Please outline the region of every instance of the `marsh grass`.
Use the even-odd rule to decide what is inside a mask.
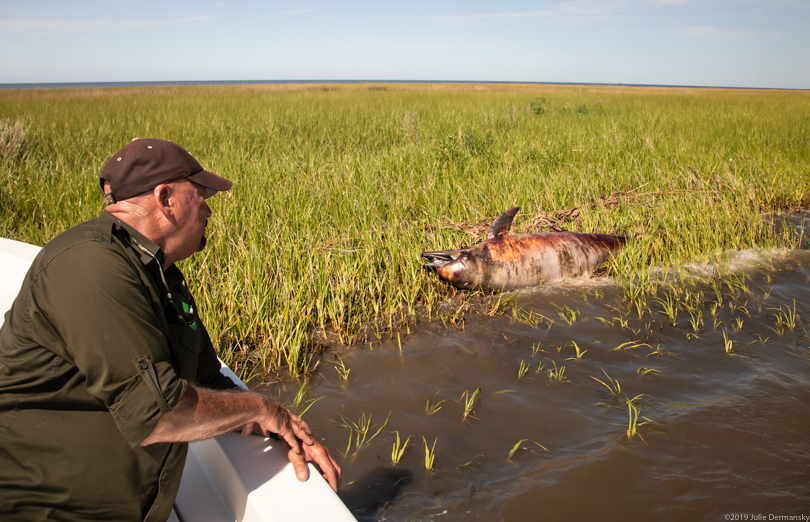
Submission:
[[[627,289],[627,309],[642,317],[659,284],[650,274],[650,267],[678,267],[687,262],[719,260],[729,250],[796,246],[797,239],[761,216],[788,208],[805,208],[810,200],[810,109],[805,92],[512,85],[387,85],[385,90],[370,90],[367,84],[312,87],[304,85],[0,91],[0,118],[7,133],[0,168],[0,235],[40,245],[103,209],[96,178],[107,158],[134,137],[159,137],[174,140],[190,150],[207,169],[235,180],[233,190],[212,198],[208,249],[182,263],[204,319],[221,357],[244,377],[285,368],[296,377],[314,370],[319,350],[338,344],[367,343],[390,332],[409,329],[420,317],[437,318],[448,326],[463,328],[465,314],[479,313],[467,304],[482,296],[455,291],[422,270],[419,253],[482,241],[491,220],[509,207],[522,206],[512,232],[545,231],[550,224],[576,231],[628,234],[634,239],[600,271]],[[516,320],[539,321],[537,316],[515,312]],[[566,310],[559,318],[568,323],[577,317]]]
[[[796,311],[796,302],[793,298],[793,306],[782,305],[778,308],[770,308],[767,310],[772,310],[776,312],[774,319],[777,327],[782,330],[791,330],[795,329],[798,323],[799,317]]]
[[[429,398],[426,402],[425,414],[428,416],[432,416],[440,410],[441,410],[441,406],[447,399],[436,402],[432,402]]]
[[[470,417],[475,418],[472,414],[474,413],[475,401],[482,389],[479,386],[472,394],[467,390],[463,393],[460,399],[463,405],[462,423]]]
[[[324,397],[324,396],[308,399],[305,398],[309,388],[309,384],[305,381],[304,381],[292,401],[291,408],[299,417],[303,417],[310,408],[318,401]]]
[[[628,408],[628,427],[626,433],[628,438],[632,438],[638,435],[643,441],[643,437],[638,432],[638,422],[640,415],[640,409],[636,401],[642,398],[643,394],[630,398],[626,396],[626,404]],[[642,418],[649,422],[649,420],[644,417],[640,417]],[[642,421],[642,425],[646,423]]]
[[[613,348],[613,351],[628,350],[633,349],[644,346],[650,347],[648,343],[633,341],[628,341],[621,344],[615,348]]]
[[[572,309],[566,305],[558,306],[555,305],[555,308],[560,318],[569,325],[573,324],[577,320],[578,312]]]
[[[575,351],[575,356],[570,358],[565,359],[566,361],[571,360],[580,360],[585,353],[589,350],[581,350],[577,343],[574,341],[570,341],[570,346],[571,344]]]
[[[425,454],[424,462],[425,470],[426,474],[431,474],[434,469],[435,451],[435,447],[438,439],[438,435],[434,440],[433,446],[429,446],[424,436],[423,437],[423,446]]]
[[[725,330],[723,330],[724,348],[725,353],[729,355],[733,355],[734,354],[733,345],[734,341],[733,340],[728,338],[727,333]]]
[[[341,416],[342,422],[341,426],[348,431],[348,441],[346,449],[344,453],[344,457],[356,456],[359,451],[372,442],[386,426],[390,418],[391,413],[390,411],[384,422],[374,433],[370,435],[372,429],[377,426],[371,426],[373,414],[366,416],[365,412],[362,412],[361,417],[355,422]],[[354,452],[350,454],[351,447],[354,443]]]
[[[525,324],[535,327],[540,324],[541,320],[546,322],[548,330],[554,323],[554,321],[532,310],[526,310],[518,306],[512,307],[512,317],[514,322]]]
[[[392,453],[391,458],[393,466],[397,466],[399,463],[409,442],[412,437],[408,436],[404,443],[401,443],[399,432],[395,431],[395,435],[396,439],[392,447]]]
[[[668,351],[663,348],[661,344],[658,344],[655,350],[653,350],[648,354],[645,356],[648,357],[652,356],[661,357],[667,355],[671,355],[671,352]]]
[[[343,360],[339,355],[335,355],[335,360],[331,361],[335,366],[335,369],[338,375],[338,382],[340,386],[345,388],[348,384],[349,376],[351,370],[346,366]]]
[[[5,118],[0,120],[0,163],[7,165],[16,160],[24,153],[29,140],[28,134],[29,128],[29,124],[24,120],[20,119],[12,120]]]
[[[607,388],[615,404],[621,392],[621,387],[619,381],[611,378],[603,368],[602,370],[607,380],[607,383],[598,378],[594,376],[590,377],[595,380]]]
[[[741,317],[737,316],[736,318],[735,316],[735,322],[732,328],[735,332],[739,332],[742,328],[744,321]]]
[[[546,369],[548,376],[549,382],[551,383],[555,382],[560,383],[567,382],[568,380],[565,376],[565,371],[566,367],[563,365],[558,368],[555,361],[552,360],[553,368],[548,368]]]
[[[675,326],[677,322],[677,317],[679,300],[674,291],[672,293],[665,294],[663,298],[655,298],[655,300],[661,304],[663,308],[661,312],[663,314],[669,319],[672,326]]]
[[[539,443],[530,439],[525,438],[519,440],[508,453],[507,460],[513,461],[517,454],[521,447],[524,442],[530,442],[536,445],[540,448],[547,452],[548,450],[546,447]]]
[[[521,360],[519,364],[518,371],[518,379],[522,379],[526,374],[528,371],[530,367],[530,365],[523,360]]]
[[[690,312],[690,324],[692,327],[695,337],[697,337],[697,334],[704,330],[704,326],[702,310],[701,309],[697,309]]]

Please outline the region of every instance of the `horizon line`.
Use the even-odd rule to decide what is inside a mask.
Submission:
[[[184,80],[162,81],[105,81],[83,82],[34,82],[0,83],[0,90],[26,90],[49,89],[139,87],[150,86],[195,86],[218,85],[306,84],[361,84],[365,83],[378,84],[466,84],[543,85],[592,86],[635,87],[676,88],[755,90],[775,90],[796,91],[809,90],[805,88],[773,87],[750,87],[707,85],[644,84],[640,83],[582,82],[528,81],[462,80],[340,80]]]

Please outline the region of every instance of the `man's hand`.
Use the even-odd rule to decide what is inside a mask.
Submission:
[[[297,455],[301,453],[301,441],[307,446],[311,446],[314,442],[311,436],[311,431],[307,424],[299,417],[291,412],[283,406],[268,398],[269,412],[267,416],[253,423],[249,423],[242,428],[242,436],[252,433],[257,433],[267,437],[268,432],[275,433],[287,443]]]
[[[308,471],[307,462],[314,462],[320,469],[325,478],[334,491],[338,491],[342,474],[341,469],[331,455],[328,449],[312,438],[312,444],[301,444],[302,452],[297,452],[287,443],[287,456],[292,464],[298,480],[304,483],[308,478]],[[256,423],[248,423],[240,429],[243,437],[251,434],[263,436],[268,436],[268,432]],[[305,422],[296,416],[297,420],[306,427],[307,432],[311,433]]]
[[[303,454],[296,453],[293,449],[288,446],[287,455],[294,468],[297,477],[299,481],[303,482],[308,479],[308,468],[306,463],[311,461],[317,464],[321,471],[324,477],[336,493],[340,485],[341,475],[341,469],[331,455],[328,449],[321,445],[317,440],[311,445],[303,445]]]

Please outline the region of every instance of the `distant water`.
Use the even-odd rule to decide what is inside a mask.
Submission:
[[[293,84],[339,84],[382,83],[397,84],[420,83],[485,84],[559,85],[602,86],[657,87],[684,88],[753,89],[758,88],[711,86],[676,85],[604,83],[545,82],[507,81],[468,81],[446,80],[232,80],[216,81],[201,80],[197,81],[153,81],[131,82],[68,82],[46,83],[0,83],[0,90],[68,89],[73,88],[110,88],[156,86],[201,86],[236,85]],[[772,89],[768,90],[791,90],[789,89]]]
[[[242,80],[208,81],[202,80],[198,81],[153,81],[131,82],[75,82],[53,83],[0,83],[0,89],[6,90],[17,89],[25,90],[40,89],[96,88],[110,88],[156,86],[209,86],[219,85],[296,84],[341,83],[364,83],[368,81],[348,81],[304,80]]]

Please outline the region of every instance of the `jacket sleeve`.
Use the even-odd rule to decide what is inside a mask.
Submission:
[[[87,393],[109,409],[119,430],[130,445],[136,446],[151,433],[161,416],[177,405],[185,393],[188,383],[177,375],[173,368],[163,325],[165,319],[155,301],[154,290],[143,271],[138,269],[136,260],[129,257],[123,252],[90,241],[73,246],[54,256],[32,280],[32,300],[29,304],[29,320],[36,323],[34,340],[74,365],[84,381]]]

